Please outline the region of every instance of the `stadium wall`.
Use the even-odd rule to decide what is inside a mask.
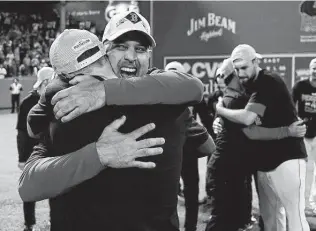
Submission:
[[[204,83],[207,91],[211,91],[215,72],[224,58],[228,57],[235,46],[245,43],[254,46],[257,52],[262,54],[264,58],[260,64],[260,66],[280,74],[290,89],[297,80],[308,77],[308,67],[310,60],[316,56],[316,1],[189,1],[185,2],[171,1],[154,1],[152,5],[152,18],[153,32],[157,45],[153,52],[154,65],[160,68],[172,61],[178,61],[183,64],[187,72],[201,79]]]

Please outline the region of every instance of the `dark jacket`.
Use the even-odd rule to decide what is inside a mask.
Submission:
[[[23,100],[20,106],[20,110],[19,110],[16,128],[18,133],[17,136],[17,146],[18,150],[19,158],[18,157],[19,162],[26,162],[33,150],[34,144],[35,146],[38,142],[37,140],[32,138],[28,135],[27,128],[27,116],[31,108],[37,103],[39,99],[39,94],[35,91],[31,91]]]

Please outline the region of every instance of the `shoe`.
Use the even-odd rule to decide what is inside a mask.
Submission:
[[[256,224],[257,220],[254,216],[251,216],[250,221],[250,222],[254,224],[255,222]]]
[[[199,205],[206,204],[207,202],[207,198],[205,195],[205,197],[199,200]]]
[[[25,225],[23,231],[35,231],[34,227],[32,226],[34,225]]]

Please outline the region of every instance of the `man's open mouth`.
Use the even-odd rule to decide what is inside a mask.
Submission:
[[[133,67],[122,67],[120,70],[120,72],[123,78],[124,77],[126,78],[131,77],[135,77],[137,72],[137,69]]]

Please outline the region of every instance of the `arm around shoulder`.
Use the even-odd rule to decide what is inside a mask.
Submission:
[[[204,87],[202,83],[199,79],[184,73],[169,71],[162,71],[150,74],[143,77],[138,77],[126,79],[110,79],[104,81],[107,105],[126,105],[147,104],[145,105],[154,104],[182,104],[189,103],[194,104],[199,102],[202,100]]]

